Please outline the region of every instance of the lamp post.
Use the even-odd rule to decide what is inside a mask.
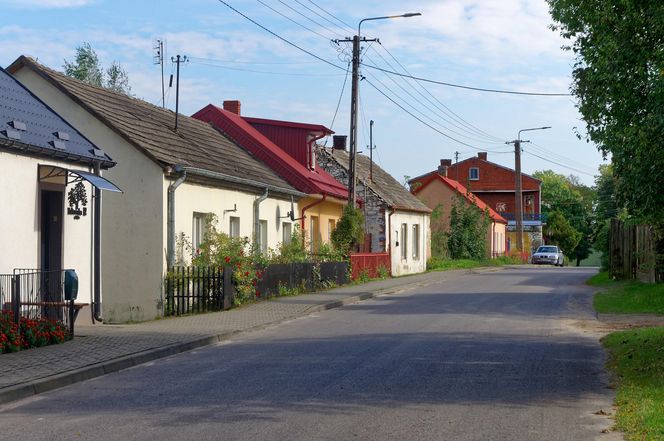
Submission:
[[[350,123],[349,173],[348,190],[348,204],[355,207],[356,195],[356,165],[357,143],[357,125],[359,82],[360,48],[360,42],[375,41],[374,39],[369,40],[360,36],[362,23],[367,21],[397,18],[407,18],[421,15],[421,13],[406,13],[399,15],[385,16],[366,18],[359,21],[357,34],[352,39],[338,40],[336,41],[348,42],[352,41],[353,45],[352,62],[352,83],[351,100]]]
[[[515,148],[515,214],[517,242],[517,248],[519,251],[523,251],[523,210],[521,162],[521,142],[531,142],[529,141],[521,141],[521,132],[550,129],[550,126],[543,126],[545,127],[529,128],[519,130],[517,139],[506,144],[514,144]]]

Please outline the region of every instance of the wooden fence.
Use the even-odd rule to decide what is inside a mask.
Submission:
[[[649,283],[664,282],[664,269],[658,264],[656,244],[652,225],[629,225],[616,219],[612,219],[611,224],[609,243],[609,275],[618,279],[637,279]]]
[[[356,280],[364,272],[369,276],[367,277],[375,278],[379,277],[381,269],[387,272],[388,276],[391,272],[391,265],[389,253],[355,253],[350,255],[351,267],[351,279]]]

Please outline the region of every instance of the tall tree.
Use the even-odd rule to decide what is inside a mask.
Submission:
[[[126,71],[117,61],[114,61],[109,68],[104,71],[102,67],[97,54],[88,42],[84,42],[82,45],[76,48],[76,56],[73,62],[64,60],[64,68],[65,74],[69,76],[95,86],[104,87],[114,91],[130,95],[131,89]]]
[[[578,107],[586,124],[586,139],[594,141],[605,156],[611,155],[617,195],[631,215],[658,226],[661,232],[664,225],[664,158],[661,152],[661,135],[664,131],[664,17],[664,3],[660,0],[547,0],[555,23],[553,28],[571,42],[566,48],[575,54],[572,91],[578,100]]]
[[[542,181],[542,211],[547,217],[547,223],[552,222],[552,214],[557,213],[556,218],[560,215],[565,219],[567,224],[563,226],[557,225],[555,229],[546,229],[544,233],[556,231],[556,242],[564,242],[563,250],[577,265],[590,254],[591,240],[592,211],[594,192],[590,188],[585,186],[575,177],[567,177],[549,170],[535,172],[533,176]],[[561,235],[567,233],[572,235],[572,240],[562,240]],[[548,240],[553,241],[551,235],[547,234]],[[559,219],[555,219],[559,223]]]

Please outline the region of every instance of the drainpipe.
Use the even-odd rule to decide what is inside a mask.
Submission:
[[[174,168],[175,173],[181,173],[177,180],[172,183],[168,186],[167,199],[167,268],[171,269],[175,264],[175,190],[186,180],[187,174],[180,165],[176,165]]]
[[[309,166],[311,170],[315,170],[315,168],[316,164],[314,163],[313,144],[314,143],[319,140],[325,137],[327,135],[324,133],[317,137],[313,137],[307,144],[308,144],[308,152],[307,150]]]
[[[391,223],[391,218],[393,214],[397,211],[397,207],[392,207],[392,209],[389,215],[388,216],[388,244],[387,251],[389,256],[390,262],[390,273],[392,273],[391,266],[392,268],[392,247],[391,234],[392,230]]]
[[[100,322],[104,321],[101,315],[101,207],[101,201],[102,193],[99,188],[94,187],[93,206],[94,213],[93,222],[94,222],[93,229],[93,294],[92,311],[93,319]],[[100,161],[94,161],[94,174],[101,177],[100,168]]]
[[[253,202],[254,216],[254,241],[253,239],[254,252],[258,252],[259,243],[260,225],[260,203],[264,201],[268,196],[269,191],[266,187],[264,194],[260,196]]]
[[[307,205],[301,209],[301,213],[300,217],[301,227],[303,246],[304,246],[306,242],[306,238],[304,234],[305,228],[305,212],[309,209],[313,207],[326,201],[327,195],[326,193],[323,193],[322,198]]]

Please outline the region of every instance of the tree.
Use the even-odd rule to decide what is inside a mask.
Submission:
[[[569,250],[573,250],[576,248],[582,237],[582,233],[576,230],[571,224],[563,213],[557,210],[550,213],[547,219],[546,234],[552,244],[558,245],[565,254],[569,256]]]
[[[355,251],[359,244],[363,243],[364,237],[364,217],[361,211],[351,205],[347,205],[344,209],[343,215],[339,220],[335,228],[331,234],[331,240],[334,246],[335,250],[344,255],[349,256],[351,252]]]
[[[564,48],[575,54],[572,91],[578,100],[577,105],[586,124],[586,140],[595,142],[605,157],[611,154],[617,199],[633,215],[641,221],[653,224],[661,231],[664,227],[664,192],[660,191],[664,184],[664,157],[661,153],[661,135],[664,131],[664,45],[664,3],[660,0],[625,0],[617,1],[595,0],[547,0],[555,24],[553,28],[571,43]]]
[[[573,176],[567,177],[549,170],[535,172],[533,175],[542,181],[542,211],[547,217],[547,223],[551,222],[550,218],[553,213],[558,213],[564,217],[569,225],[569,228],[558,229],[558,225],[554,231],[560,235],[563,231],[567,231],[575,239],[578,235],[578,240],[569,240],[563,249],[568,257],[579,265],[581,261],[590,255],[592,231],[592,211],[594,196],[594,191],[580,182],[578,178]],[[547,232],[546,237],[551,241],[552,239]],[[558,242],[563,240],[559,235],[557,239]],[[568,246],[573,243],[572,249]]]
[[[458,195],[452,205],[450,213],[450,226],[448,238],[448,253],[452,259],[470,259],[479,260],[484,259],[488,256],[487,245],[487,234],[489,222],[489,214],[481,210],[462,195]],[[472,202],[476,196],[469,193]]]
[[[65,60],[63,67],[66,75],[95,86],[104,87],[114,91],[130,95],[131,89],[126,71],[117,61],[113,61],[110,67],[104,71],[99,60],[98,56],[89,43],[85,42],[82,45],[76,48],[76,59],[72,62]]]

